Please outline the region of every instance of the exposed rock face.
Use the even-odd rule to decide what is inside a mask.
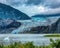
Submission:
[[[32,27],[29,31],[21,32],[24,33],[38,33],[36,34],[40,33],[44,33],[42,34],[49,33],[60,33],[60,17],[56,22],[48,26],[42,26]]]
[[[50,32],[53,33],[60,33],[60,17],[56,22],[51,25],[51,29]]]
[[[10,33],[14,30],[21,26],[21,23],[14,20],[9,20],[3,21],[5,20],[0,20],[1,21],[0,24],[0,33],[3,34],[5,33],[6,34]]]
[[[48,33],[49,29],[49,27],[47,26],[37,26],[39,27],[34,27],[30,29],[30,31],[21,32],[24,33],[30,33],[37,34],[44,33]]]

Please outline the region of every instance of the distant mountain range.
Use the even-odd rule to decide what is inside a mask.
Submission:
[[[55,13],[57,14],[38,14],[31,17],[55,17],[60,16],[60,13]]]
[[[20,20],[26,20],[30,19],[30,17],[24,13],[8,5],[7,5],[0,3],[0,18],[3,19],[8,19],[6,18],[12,19],[14,19],[17,20],[15,19]]]
[[[34,19],[34,18],[37,19],[37,18],[41,20],[41,21],[45,21],[43,20],[47,21],[47,23],[51,24],[55,22],[60,18],[60,14],[58,13],[56,14],[48,14],[50,15],[46,14],[40,14],[32,16],[31,18]]]

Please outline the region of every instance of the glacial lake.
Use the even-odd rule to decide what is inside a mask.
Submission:
[[[8,43],[11,41],[14,42],[23,42],[21,43],[29,42],[33,42],[35,46],[36,45],[46,45],[50,44],[50,38],[48,37],[44,37],[45,34],[0,34],[0,42],[3,42],[7,44]],[[55,40],[56,39],[60,39],[60,38],[51,38]]]

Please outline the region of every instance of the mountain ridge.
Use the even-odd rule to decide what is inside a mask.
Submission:
[[[7,19],[7,18],[20,20],[26,20],[31,19],[29,16],[22,12],[8,5],[7,5],[0,3],[0,18],[2,18]]]
[[[60,16],[60,13],[55,13],[57,14],[40,14],[34,15],[31,17],[55,17]]]

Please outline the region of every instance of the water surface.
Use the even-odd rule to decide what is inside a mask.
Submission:
[[[48,37],[42,37],[46,34],[6,34],[4,35],[0,35],[0,42],[2,42],[2,41],[6,43],[9,43],[10,41],[13,42],[23,42],[21,43],[29,42],[33,42],[35,46],[36,45],[41,45],[45,44],[46,45],[50,44],[50,38]],[[55,40],[56,39],[60,39],[60,38],[51,38]]]

